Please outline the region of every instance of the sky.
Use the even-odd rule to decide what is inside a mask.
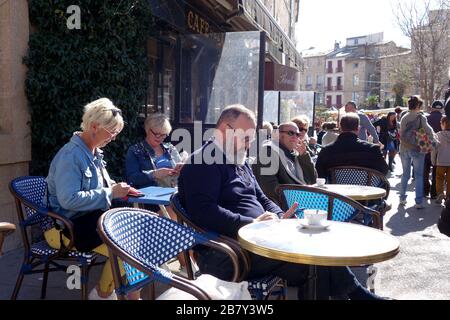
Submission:
[[[396,20],[392,8],[396,8],[398,1],[410,1],[408,0],[305,0],[300,0],[300,12],[299,21],[296,26],[296,31],[298,42],[297,49],[305,55],[317,52],[325,51],[329,49],[333,49],[335,41],[341,42],[341,46],[345,46],[346,38],[365,35],[375,33],[384,32],[384,41],[393,41],[398,45],[405,47],[410,47],[408,39],[402,35],[401,31],[396,25]],[[316,49],[307,50],[312,47]]]

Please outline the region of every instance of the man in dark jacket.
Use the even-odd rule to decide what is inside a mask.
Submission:
[[[178,188],[181,203],[189,214],[193,223],[206,230],[228,236],[236,239],[238,231],[241,227],[250,223],[289,217],[296,209],[297,203],[285,213],[274,203],[265,196],[258,184],[249,166],[245,161],[245,156],[255,135],[256,122],[254,114],[244,106],[234,105],[224,109],[217,123],[213,139],[193,153],[180,172]],[[318,278],[317,284],[319,298],[326,299],[330,296],[346,296],[351,299],[381,299],[363,287],[347,267],[317,267]],[[268,275],[279,276],[300,289],[307,279],[309,265],[290,263],[268,258],[249,252],[250,269],[246,279],[258,278]],[[233,270],[229,260],[223,253],[202,246],[196,249],[198,256],[197,261],[201,272],[211,274],[222,279],[229,280]],[[302,297],[302,290],[299,290],[299,297]]]
[[[340,166],[359,166],[374,169],[384,174],[388,173],[388,166],[383,157],[379,145],[369,143],[358,138],[359,126],[359,117],[355,114],[350,113],[342,117],[340,123],[340,128],[342,132],[334,143],[323,148],[319,154],[316,164],[316,169],[319,177],[324,178],[328,178],[328,170],[333,167]]]
[[[436,169],[435,165],[431,170],[432,165],[431,158],[431,154],[429,153],[425,155],[424,172],[424,194],[425,196],[429,195],[433,200],[437,197],[436,186]],[[442,118],[442,112],[444,108],[444,102],[440,100],[435,100],[432,104],[430,113],[427,117],[427,123],[432,127],[434,132],[436,133],[441,131],[441,126],[440,122]],[[430,172],[432,172],[432,176],[431,185],[429,180]]]
[[[260,155],[267,156],[267,161],[262,162],[262,156],[259,157],[256,163],[252,165],[252,169],[261,188],[266,195],[273,201],[277,203],[278,201],[276,189],[280,184],[291,184],[310,185],[316,183],[317,173],[310,155],[307,151],[306,143],[299,138],[300,134],[298,126],[294,122],[289,122],[280,125],[279,130],[278,141],[273,141],[263,145]],[[272,172],[269,171],[273,168]]]

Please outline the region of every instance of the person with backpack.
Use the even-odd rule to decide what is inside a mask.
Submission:
[[[415,208],[420,209],[424,208],[423,202],[424,194],[424,178],[423,173],[424,169],[425,155],[424,150],[419,147],[419,142],[424,143],[425,139],[418,141],[418,133],[423,130],[427,137],[426,140],[431,144],[436,144],[433,130],[428,123],[426,117],[420,112],[421,107],[423,103],[421,99],[416,96],[411,96],[408,101],[409,112],[401,119],[400,126],[400,155],[403,171],[400,190],[400,205],[406,205],[406,190],[411,174],[411,166],[413,167],[415,179]]]

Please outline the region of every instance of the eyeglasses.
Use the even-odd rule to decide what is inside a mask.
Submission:
[[[149,129],[154,136],[158,139],[160,138],[164,138],[164,139],[168,137],[168,134],[159,133],[155,133],[152,129]]]
[[[107,129],[108,128],[103,127],[104,130],[112,137],[118,136],[117,135],[121,132],[119,131],[112,132]]]
[[[304,131],[302,132],[306,132],[309,130],[305,128],[299,128],[299,131],[301,132]]]
[[[253,137],[251,137],[247,135],[243,137],[243,140],[241,136],[242,135],[238,135],[242,142],[243,141],[245,143],[249,143],[249,144],[253,142],[254,140],[255,142],[255,138]],[[235,127],[234,129],[230,124],[227,124],[228,127],[235,131],[236,131]]]
[[[298,137],[300,137],[300,133],[299,132],[289,131],[280,131],[281,133],[285,133],[289,136],[294,136],[294,135]]]

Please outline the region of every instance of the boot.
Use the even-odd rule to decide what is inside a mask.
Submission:
[[[391,172],[393,172],[393,163],[394,157],[390,155],[389,156],[388,165],[390,173]]]

